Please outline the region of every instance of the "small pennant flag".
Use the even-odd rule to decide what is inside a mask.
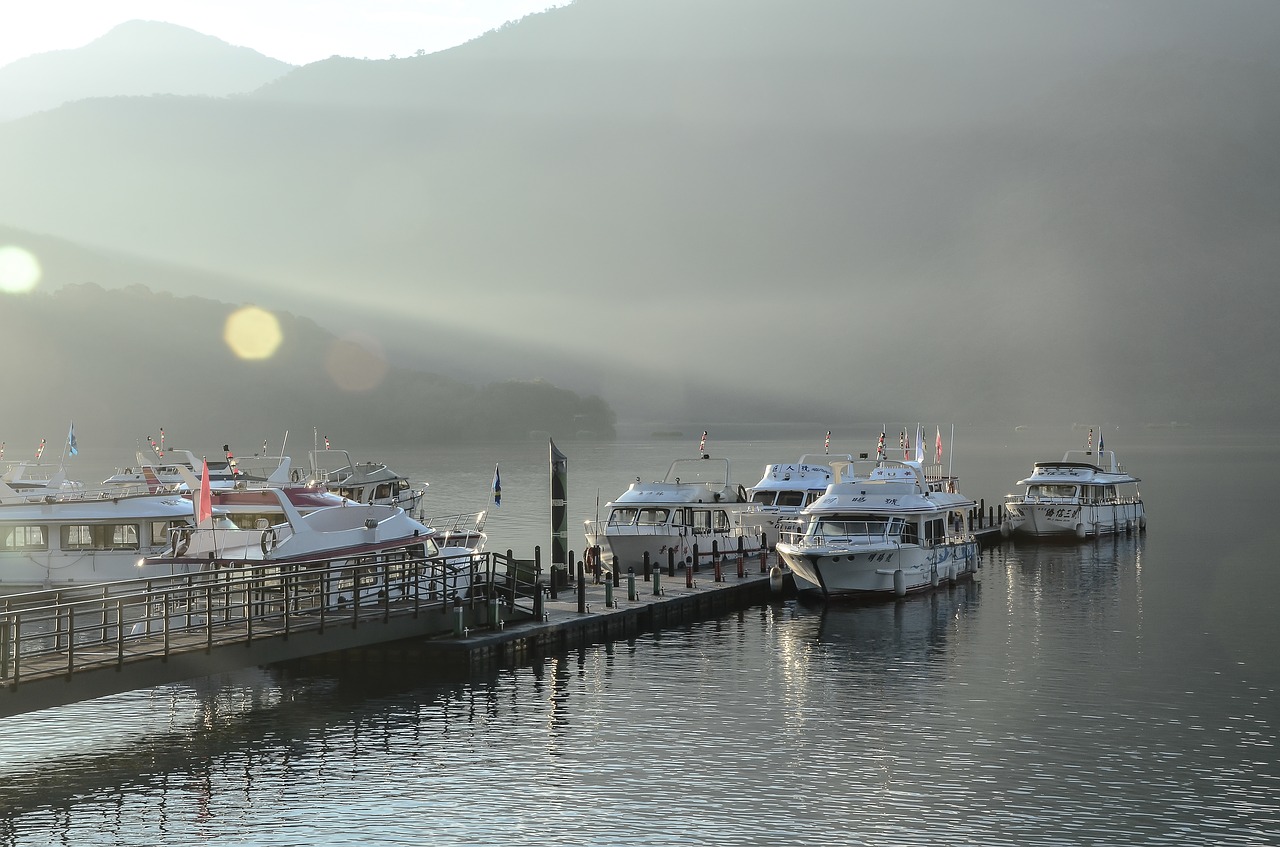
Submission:
[[[1099,430],[1098,448],[1100,454],[1104,449],[1104,440],[1102,430]]]
[[[36,452],[36,459],[39,460],[42,456],[46,443],[44,438],[42,438],[39,444],[38,448]]]
[[[492,491],[494,506],[501,506],[501,484],[499,466],[495,464],[495,471],[492,484]]]
[[[330,449],[330,442],[327,436],[325,436],[324,441],[325,448],[326,450]]]
[[[74,431],[74,422],[72,422],[69,429],[68,438],[68,450],[70,455],[73,456],[78,455],[78,447]]]
[[[704,431],[702,434],[699,447],[699,454],[703,453],[705,450],[705,446],[708,435],[708,431]]]
[[[829,453],[829,448],[831,436],[831,431],[827,431],[825,440],[824,449],[824,453]]]
[[[935,459],[936,463],[941,464],[943,456],[943,445],[940,432],[940,428],[936,428],[935,453]]]

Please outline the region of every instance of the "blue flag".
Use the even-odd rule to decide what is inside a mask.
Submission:
[[[78,448],[76,438],[74,432],[74,422],[72,422],[68,434],[68,442],[69,454],[73,456],[78,455]]]
[[[495,472],[492,485],[493,501],[495,506],[501,506],[501,486],[500,475],[498,465],[495,465]]]

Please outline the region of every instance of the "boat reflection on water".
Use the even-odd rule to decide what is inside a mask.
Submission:
[[[1145,533],[1109,535],[1082,543],[1062,544],[1047,540],[1006,545],[984,552],[984,566],[1001,569],[1011,590],[1032,600],[1052,598],[1053,604],[1071,610],[1083,605],[1102,603],[1112,605],[1117,598],[1132,596],[1140,601],[1145,549],[1147,541]]]
[[[796,615],[799,620],[806,615],[813,615],[813,638],[828,649],[839,650],[845,659],[850,655],[870,661],[878,660],[923,659],[945,648],[945,643],[956,630],[961,619],[974,611],[981,589],[981,582],[965,580],[929,594],[887,603],[823,603],[820,598],[798,600]]]
[[[789,604],[786,625],[778,627],[778,660],[788,695],[788,718],[784,734],[795,739],[819,728],[833,713],[852,714],[861,708],[880,709],[883,702],[893,702],[898,709],[919,698],[950,664],[949,654],[975,625],[984,586],[978,579],[943,586],[929,593],[890,602],[858,603],[826,603],[801,599]]]

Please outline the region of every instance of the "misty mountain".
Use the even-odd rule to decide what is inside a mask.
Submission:
[[[54,108],[64,103],[91,97],[143,96],[162,94],[219,97],[249,92],[287,73],[293,66],[244,47],[239,47],[181,26],[155,21],[136,20],[123,23],[84,47],[32,55],[0,67],[0,121]]]
[[[138,284],[110,291],[94,283],[77,283],[46,293],[5,296],[0,314],[0,334],[6,345],[5,387],[10,399],[3,414],[3,439],[16,444],[24,433],[33,440],[74,419],[82,440],[89,431],[97,444],[130,444],[170,420],[191,443],[256,443],[266,434],[309,431],[315,427],[343,442],[385,446],[526,439],[531,431],[554,433],[562,439],[614,437],[614,413],[598,398],[581,396],[546,382],[508,380],[477,386],[435,374],[394,367],[380,352],[375,331],[338,337],[295,315],[275,312],[282,340],[274,355],[264,359],[239,358],[225,339],[225,329],[238,306],[202,298],[154,292]]]
[[[79,102],[0,127],[0,221],[100,248],[254,283],[260,304],[305,314],[326,327],[372,319],[406,342],[388,355],[447,374],[458,359],[493,378],[536,376],[602,397],[627,418],[650,420],[1189,420],[1268,414],[1273,399],[1253,388],[1280,364],[1267,330],[1277,311],[1280,116],[1270,105],[1277,68],[1268,36],[1280,26],[1280,6],[1259,2],[999,3],[578,0],[438,54],[392,61],[328,60],[297,69],[245,97],[116,99]],[[415,343],[446,328],[471,337],[446,349]]]

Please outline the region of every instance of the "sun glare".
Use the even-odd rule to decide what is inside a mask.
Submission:
[[[275,353],[282,341],[282,335],[279,323],[273,314],[258,307],[246,306],[232,313],[227,319],[224,329],[224,340],[235,355],[243,359],[257,360],[270,358]]]
[[[0,293],[25,293],[33,290],[40,280],[42,273],[39,262],[33,254],[23,248],[14,246],[0,246]]]

